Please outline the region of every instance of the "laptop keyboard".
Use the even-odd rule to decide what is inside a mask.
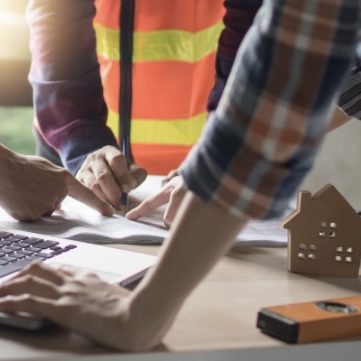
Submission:
[[[59,242],[33,237],[28,237],[23,235],[0,231],[0,277],[3,277],[14,272],[18,271],[25,266],[35,260],[45,260],[51,258],[75,248],[77,246],[72,244],[65,246],[60,246]]]

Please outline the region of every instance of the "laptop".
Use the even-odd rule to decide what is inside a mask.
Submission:
[[[61,265],[74,267],[83,271],[95,273],[106,282],[118,284],[124,287],[143,277],[147,270],[155,264],[156,257],[144,254],[69,240],[33,233],[23,231],[0,229],[0,282],[11,277],[18,271],[30,263],[36,260],[42,261],[48,264],[56,266]]]

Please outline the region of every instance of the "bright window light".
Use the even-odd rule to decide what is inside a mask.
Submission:
[[[28,1],[29,0],[0,0],[0,13],[5,12],[14,12],[19,14],[23,14]]]
[[[1,13],[0,11],[0,23],[3,25],[10,25],[18,23],[22,23],[24,20],[23,16],[14,13],[9,11],[9,12],[2,11]]]
[[[0,45],[1,43],[0,52],[0,61],[6,60],[23,61],[29,59],[28,38],[28,28],[25,19],[25,9],[27,0],[0,0]]]

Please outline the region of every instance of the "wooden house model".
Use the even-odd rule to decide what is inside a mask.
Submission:
[[[361,218],[334,186],[328,184],[312,196],[310,192],[299,191],[297,210],[290,215],[284,220],[283,225],[288,231],[288,267],[291,272],[330,276],[335,277],[358,277],[361,257]]]

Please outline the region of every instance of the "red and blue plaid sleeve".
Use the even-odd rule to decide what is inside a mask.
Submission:
[[[232,214],[265,219],[280,215],[299,184],[312,165],[319,145],[324,135],[332,104],[335,100],[340,86],[350,68],[360,27],[360,2],[351,0],[275,0],[264,2],[252,26],[242,43],[219,106],[208,123],[199,143],[193,150],[181,168],[181,172],[189,189],[206,201],[212,201],[229,210]]]

